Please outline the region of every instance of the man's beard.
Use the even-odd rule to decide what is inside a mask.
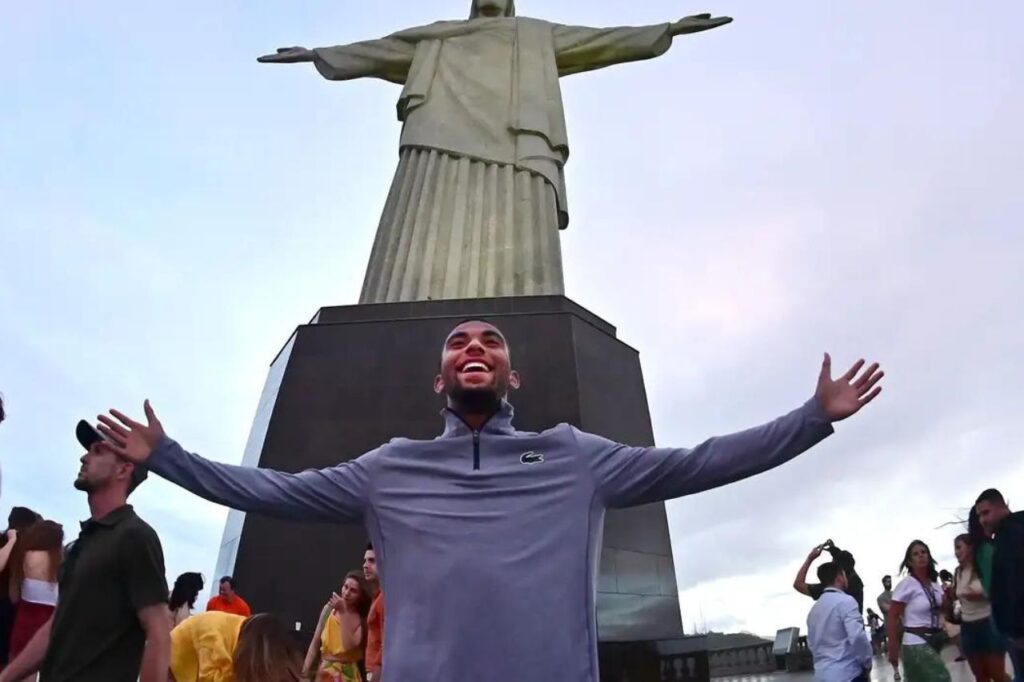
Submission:
[[[87,479],[81,478],[76,478],[73,485],[78,490],[83,491],[88,493],[92,491],[94,487]]]
[[[449,403],[460,412],[470,414],[492,414],[499,411],[502,400],[497,389],[492,388],[488,389],[468,389],[457,386],[448,393]]]

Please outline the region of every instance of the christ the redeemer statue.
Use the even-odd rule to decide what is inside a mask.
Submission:
[[[515,17],[514,0],[473,0],[469,21],[445,21],[401,31],[381,39],[319,49],[283,48],[258,60],[273,63],[312,62],[326,79],[339,80],[374,77],[405,85],[398,102],[398,118],[403,122],[399,166],[380,222],[359,301],[365,303],[565,293],[558,231],[569,225],[564,170],[570,152],[558,78],[625,62],[653,58],[666,53],[675,36],[707,30],[731,22],[730,17],[692,16],[673,23],[642,27],[586,28]]]

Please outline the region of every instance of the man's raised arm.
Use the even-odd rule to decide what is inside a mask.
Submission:
[[[101,414],[99,428],[119,456],[149,469],[164,478],[207,500],[246,512],[254,512],[289,520],[333,522],[342,521],[361,522],[366,503],[369,480],[367,465],[373,453],[328,469],[306,471],[294,474],[265,469],[229,465],[210,461],[186,451],[175,441],[167,437],[148,400],[144,406],[147,424],[136,422],[117,410],[111,410],[113,418]]]
[[[713,438],[692,449],[681,449],[625,446],[594,435],[576,431],[582,453],[593,471],[599,492],[609,507],[627,507],[675,498],[718,487],[756,475],[789,461],[833,433],[832,423],[852,416],[879,394],[882,388],[876,385],[884,375],[876,363],[861,373],[864,362],[859,360],[846,374],[836,380],[831,379],[831,360],[826,353],[814,398],[796,410],[765,425],[730,435]]]

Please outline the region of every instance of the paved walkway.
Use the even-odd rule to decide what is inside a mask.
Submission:
[[[808,673],[790,674],[782,673],[780,674],[725,678],[714,678],[719,682],[811,682],[814,674]],[[966,662],[957,663],[953,660],[956,656],[956,649],[947,649],[944,653],[944,659],[947,660],[953,682],[973,682],[974,678]],[[893,670],[887,661],[883,658],[876,658],[871,678],[873,682],[893,682]],[[1012,671],[1012,666],[1007,660],[1007,672]]]

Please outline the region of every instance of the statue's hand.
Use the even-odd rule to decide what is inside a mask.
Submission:
[[[672,24],[672,35],[678,35],[695,33],[712,29],[725,25],[733,21],[732,17],[712,17],[711,14],[700,14],[686,17]]]
[[[287,63],[312,62],[314,59],[314,51],[302,47],[277,48],[276,53],[259,57],[257,61],[263,63]]]

